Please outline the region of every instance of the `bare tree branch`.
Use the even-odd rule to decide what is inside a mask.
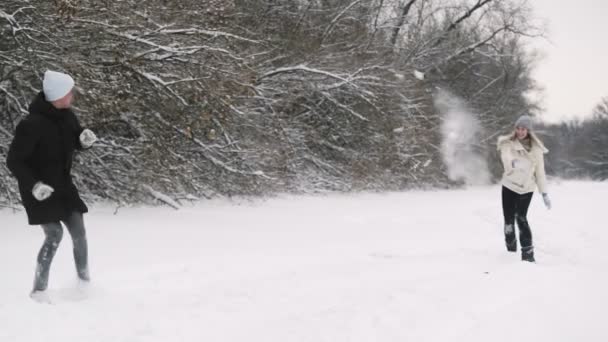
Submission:
[[[432,47],[436,47],[442,43],[446,38],[449,33],[455,29],[465,20],[471,17],[473,13],[480,9],[484,6],[493,0],[478,0],[476,4],[465,12],[465,13],[450,25],[445,31],[436,41]]]
[[[404,6],[398,21],[393,31],[390,41],[392,46],[395,46],[401,29],[402,29],[408,15],[412,7],[415,3],[418,0],[409,0],[409,2]]]

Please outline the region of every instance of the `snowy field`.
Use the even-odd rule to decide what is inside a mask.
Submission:
[[[570,182],[552,185],[553,211],[546,211],[539,196],[535,195],[529,216],[535,239],[537,264],[521,263],[519,254],[507,254],[503,242],[499,187],[450,191],[298,197],[284,197],[262,202],[230,203],[226,201],[209,201],[177,211],[167,208],[123,208],[114,216],[114,208],[95,206],[85,218],[88,229],[93,285],[84,289],[77,286],[71,253],[71,241],[66,232],[51,273],[50,288],[53,305],[35,303],[29,297],[36,254],[43,238],[40,229],[26,227],[24,213],[0,212],[0,342],[78,341],[97,342],[237,341],[241,342],[442,341],[492,342],[505,341],[565,341],[608,342],[608,235],[607,212],[608,183]]]

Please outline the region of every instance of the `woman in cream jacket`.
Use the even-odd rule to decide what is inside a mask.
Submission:
[[[531,230],[527,218],[527,212],[534,192],[537,187],[542,196],[546,207],[550,210],[551,204],[547,192],[546,178],[544,164],[544,154],[548,152],[541,141],[532,131],[532,119],[525,115],[518,119],[515,125],[515,130],[512,134],[500,137],[497,144],[504,168],[504,172],[502,180],[502,201],[505,224],[504,231],[507,250],[511,252],[517,252],[517,241],[514,227],[516,222],[519,229],[519,236],[523,261],[535,262]]]

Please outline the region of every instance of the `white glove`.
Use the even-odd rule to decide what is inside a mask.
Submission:
[[[32,192],[33,196],[39,201],[43,201],[49,198],[54,191],[52,187],[41,182],[37,182],[34,186]]]
[[[84,148],[88,148],[92,146],[97,140],[97,138],[95,134],[90,130],[88,129],[84,129],[79,138],[81,144]]]
[[[552,206],[551,203],[550,199],[547,193],[543,193],[542,195],[545,206],[550,210]]]

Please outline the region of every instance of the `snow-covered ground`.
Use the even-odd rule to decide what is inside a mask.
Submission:
[[[393,341],[549,341],[608,341],[608,226],[606,222],[608,183],[571,182],[552,185],[553,211],[545,210],[538,195],[534,198],[529,217],[535,238],[537,264],[522,263],[518,255],[506,253],[503,243],[499,187],[449,191],[310,197],[284,197],[263,202],[234,204],[226,201],[211,201],[177,211],[167,208],[123,208],[114,216],[114,208],[96,206],[87,217],[93,285],[86,289],[76,287],[69,235],[65,235],[51,272],[50,291],[54,305],[36,303],[27,296],[32,282],[35,255],[43,238],[39,228],[27,228],[23,213],[0,212],[0,342],[72,341],[103,342],[236,341],[388,342]]]

